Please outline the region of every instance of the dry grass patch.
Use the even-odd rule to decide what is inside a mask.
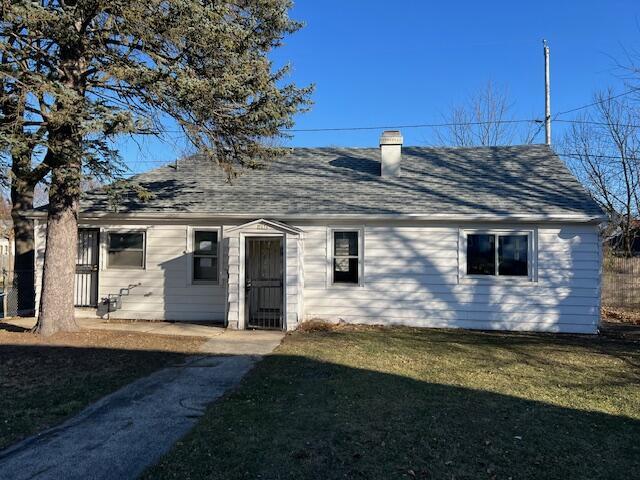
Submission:
[[[636,310],[619,308],[609,307],[602,307],[602,317],[604,321],[612,323],[624,323],[634,325],[640,325],[640,311]]]

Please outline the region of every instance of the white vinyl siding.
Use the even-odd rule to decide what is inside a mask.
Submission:
[[[129,296],[123,297],[122,308],[110,314],[110,318],[156,320],[223,322],[225,318],[226,292],[226,269],[219,284],[192,285],[187,274],[189,267],[187,252],[188,226],[184,225],[117,225],[112,224],[104,225],[87,225],[101,230],[100,266],[98,300],[110,294],[118,293],[120,289],[139,282],[140,286],[131,289]],[[107,232],[134,230],[146,231],[146,270],[116,270],[107,268]],[[39,300],[46,230],[43,222],[37,222],[36,237],[37,294]],[[79,309],[78,315],[93,315]],[[221,249],[221,258],[226,259],[225,249]]]
[[[414,226],[370,225],[365,227],[366,249],[364,257],[364,287],[359,289],[332,289],[327,281],[327,256],[326,226],[303,226],[305,233],[305,319],[319,318],[333,321],[439,327],[553,331],[592,333],[596,331],[599,319],[600,271],[599,243],[597,227],[591,225],[537,226],[537,282],[459,282],[459,231],[474,226]]]
[[[520,229],[535,232],[534,279],[514,282],[484,281],[471,278],[461,282],[459,248],[461,230],[486,229],[487,225],[429,223],[373,222],[362,227],[362,257],[361,286],[357,288],[335,288],[331,285],[329,233],[336,226],[330,222],[301,222],[293,225],[302,229],[301,237],[288,236],[286,242],[286,327],[291,329],[302,319],[319,318],[334,321],[374,324],[594,333],[598,327],[600,303],[600,248],[598,231],[595,225],[581,224],[493,225],[496,230]],[[222,321],[228,316],[230,322],[239,323],[240,253],[239,233],[227,233],[227,226],[217,225],[212,221],[207,227],[220,227],[220,285],[192,285],[190,279],[189,235],[196,226],[168,224],[142,225],[94,224],[85,226],[101,228],[99,299],[130,284],[141,283],[122,301],[122,309],[111,314],[111,318],[192,321]],[[106,270],[106,230],[128,229],[146,230],[146,270]],[[36,222],[37,291],[39,296],[45,232],[42,222]],[[229,280],[235,287],[227,291]]]
[[[147,225],[146,230],[146,269],[142,271],[130,271],[124,277],[122,271],[101,268],[99,279],[99,299],[110,293],[116,293],[128,284],[141,283],[139,287],[131,289],[129,296],[123,298],[121,309],[110,314],[110,318],[191,321],[206,321],[223,322],[225,315],[225,287],[217,284],[193,284],[189,280],[188,273],[191,269],[189,263],[190,259],[187,250],[189,228],[184,225]],[[105,259],[102,254],[101,262],[103,267]],[[113,226],[109,225],[107,230],[113,230]]]

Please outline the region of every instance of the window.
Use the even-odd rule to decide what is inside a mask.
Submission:
[[[193,257],[192,280],[195,282],[218,282],[218,230],[195,230],[193,233]]]
[[[530,233],[469,233],[466,237],[466,275],[526,277],[530,275]]]
[[[495,236],[484,234],[469,234],[467,237],[467,275],[495,275]]]
[[[498,246],[498,271],[499,275],[510,276],[528,276],[528,235],[500,235]]]
[[[108,233],[108,266],[111,268],[134,269],[144,269],[144,250],[145,244],[143,232],[132,232],[130,233]]]
[[[361,260],[360,231],[356,230],[334,230],[332,234],[333,238],[332,283],[335,284],[360,284],[361,271]]]

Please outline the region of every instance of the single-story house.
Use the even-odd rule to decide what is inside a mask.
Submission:
[[[136,180],[155,195],[145,203],[133,197],[123,199],[114,212],[104,190],[91,191],[81,203],[76,298],[78,309],[95,309],[111,296],[109,318],[185,321],[222,322],[232,329],[263,328],[294,329],[303,321],[313,319],[387,325],[595,333],[599,327],[601,249],[598,228],[605,216],[548,145],[458,148],[405,147],[399,131],[387,131],[380,137],[379,148],[296,148],[263,168],[247,170],[230,182],[220,167],[196,155],[136,176]],[[46,228],[44,214],[36,214],[36,267],[41,272]]]

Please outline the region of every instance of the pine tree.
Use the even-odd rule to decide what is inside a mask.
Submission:
[[[292,124],[292,117],[308,105],[311,87],[300,88],[283,80],[289,69],[274,70],[268,54],[302,25],[288,18],[289,0],[77,0],[3,1],[0,22],[0,105],[16,105],[16,115],[8,116],[4,107],[0,114],[0,150],[13,156],[18,146],[28,156],[36,146],[43,149],[41,164],[33,165],[32,154],[22,180],[14,176],[14,181],[33,180],[44,174],[50,178],[46,247],[39,316],[35,331],[45,334],[74,330],[73,288],[80,193],[83,173],[103,179],[123,177],[125,162],[111,146],[114,137],[129,134],[161,134],[164,118],[172,118],[196,147],[232,174],[236,169],[259,160],[266,161],[281,152],[268,144]]]

